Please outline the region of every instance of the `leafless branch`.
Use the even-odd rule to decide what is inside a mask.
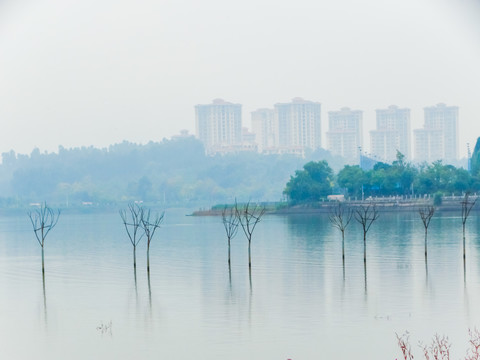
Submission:
[[[378,219],[379,215],[378,209],[375,204],[368,204],[367,206],[361,205],[356,209],[354,214],[355,218],[362,226],[365,235],[369,230],[374,221]]]
[[[242,207],[239,206],[237,202],[235,202],[235,211],[238,218],[241,226],[250,244],[252,235],[257,225],[261,220],[266,211],[266,207],[255,204],[252,208],[250,201]]]
[[[226,233],[228,240],[229,240],[236,236],[237,232],[238,232],[239,218],[236,213],[235,208],[232,207],[228,208],[225,206],[222,212],[222,221],[225,228]]]
[[[435,212],[435,207],[433,206],[426,206],[422,208],[417,209],[424,225],[425,229],[428,229],[429,224]]]
[[[235,200],[235,212],[244,233],[248,241],[249,268],[251,269],[251,242],[252,236],[256,226],[260,222],[263,215],[265,214],[266,210],[265,206],[260,206],[259,204],[251,205],[250,201],[241,208]]]
[[[45,201],[40,207],[40,208],[33,211],[28,212],[28,215],[32,224],[33,230],[39,245],[43,248],[46,237],[51,230],[55,227],[58,221],[60,214],[60,210],[55,211],[51,208],[50,208]]]
[[[333,226],[337,227],[342,233],[343,233],[348,226],[353,216],[353,210],[349,207],[346,206],[339,202],[339,203],[332,208],[329,215],[329,218]]]
[[[149,247],[151,241],[157,229],[160,228],[160,225],[163,221],[164,216],[165,212],[155,214],[154,218],[151,215],[151,209],[146,210],[142,208],[140,217],[141,221],[141,225],[144,231],[144,233],[147,239],[147,246]]]
[[[367,206],[361,205],[355,210],[354,215],[355,219],[362,225],[363,232],[364,252],[364,262],[366,265],[366,237],[369,230],[374,221],[378,219],[379,215],[378,211],[375,204],[370,204],[370,202]]]
[[[147,239],[147,271],[150,271],[149,253],[150,243],[153,238],[156,231],[160,226],[164,218],[165,212],[160,213],[156,213],[152,218],[152,215],[150,209],[146,210],[142,208],[140,216],[141,221],[141,225],[144,231],[144,233]]]
[[[128,206],[128,215],[126,210],[120,210],[119,213],[122,219],[125,229],[130,240],[133,246],[136,247],[144,234],[137,237],[139,229],[140,229],[142,224],[141,219],[142,208],[137,204],[130,203]]]

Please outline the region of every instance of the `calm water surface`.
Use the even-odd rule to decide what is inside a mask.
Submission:
[[[464,355],[468,328],[480,327],[480,238],[480,218],[474,213],[467,222],[467,269],[463,275],[461,221],[458,214],[435,215],[429,229],[429,261],[426,269],[423,251],[423,226],[417,214],[383,214],[368,233],[366,278],[363,260],[363,242],[358,224],[354,223],[346,231],[346,260],[344,269],[341,258],[341,239],[339,231],[331,226],[326,216],[266,216],[255,230],[252,247],[252,275],[248,270],[247,243],[241,231],[233,241],[231,274],[227,262],[227,244],[221,219],[214,217],[187,217],[188,210],[168,210],[162,227],[152,242],[150,283],[147,278],[144,241],[137,252],[136,282],[132,259],[132,247],[125,233],[118,213],[86,214],[62,214],[59,223],[46,240],[46,266],[45,287],[42,280],[40,248],[35,239],[27,216],[3,216],[0,220],[0,350],[4,359],[224,359],[394,359],[399,356],[395,335],[409,329],[414,347],[419,340],[428,341],[434,333],[447,334],[452,342],[454,358]]]

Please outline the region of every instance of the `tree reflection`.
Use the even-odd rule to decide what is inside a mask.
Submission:
[[[152,295],[151,286],[150,275],[150,271],[147,271],[148,289],[149,304],[150,314],[152,313]]]
[[[365,296],[367,293],[367,265],[365,261],[364,262],[364,280]]]
[[[42,275],[43,299],[43,303],[44,317],[45,327],[46,329],[48,324],[47,317],[47,307],[46,292],[46,288],[45,273],[46,272],[42,271]]]

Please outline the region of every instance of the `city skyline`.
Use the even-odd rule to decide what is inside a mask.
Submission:
[[[277,102],[284,103],[296,96],[322,101],[322,117],[345,106],[363,110],[364,131],[375,128],[375,109],[395,104],[411,108],[411,128],[420,128],[423,123],[423,106],[443,103],[459,105],[462,125],[459,132],[460,156],[466,155],[466,142],[472,146],[480,132],[480,104],[477,97],[480,92],[480,3],[476,0],[457,2],[450,0],[385,0],[320,2],[311,0],[300,0],[294,3],[246,0],[239,4],[208,0],[200,3],[188,0],[178,2],[145,0],[139,3],[124,1],[82,1],[44,0],[37,2],[0,1],[0,120],[3,126],[0,135],[0,153],[13,149],[19,153],[30,153],[36,146],[42,151],[57,151],[59,145],[68,148],[82,146],[106,147],[124,140],[141,143],[169,138],[185,128],[193,133],[192,106],[219,97],[243,104],[243,115]]]
[[[250,130],[245,125],[245,120],[242,116],[242,104],[236,104],[220,99],[214,99],[211,104],[201,104],[195,106],[196,129],[195,134],[204,144],[208,153],[240,151],[244,150],[265,153],[289,153],[303,155],[307,149],[313,150],[320,148],[328,150],[334,155],[342,156],[348,164],[358,164],[360,151],[380,161],[393,162],[399,150],[408,160],[418,162],[441,160],[452,163],[462,159],[459,155],[459,107],[441,103],[424,107],[424,122],[421,128],[411,129],[410,108],[401,108],[396,105],[391,105],[386,108],[376,109],[376,125],[374,129],[363,129],[363,111],[343,107],[336,111],[328,111],[328,120],[321,117],[322,103],[295,97],[288,103],[275,103],[272,108],[260,108],[250,113]],[[203,134],[221,133],[231,120],[228,113],[237,113],[236,137],[233,142],[221,138],[213,142]],[[199,108],[209,115],[203,122],[203,126],[199,129]],[[328,129],[323,130],[328,121]],[[248,131],[248,139],[243,135]],[[364,137],[365,131],[370,136]],[[370,142],[370,147],[363,146]],[[299,142],[303,135],[303,143]],[[327,139],[322,142],[322,137]]]

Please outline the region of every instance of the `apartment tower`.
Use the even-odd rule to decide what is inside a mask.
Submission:
[[[240,146],[242,142],[242,130],[241,105],[228,102],[221,99],[214,99],[212,104],[200,105],[195,105],[196,123],[196,135],[203,143],[208,154],[220,150],[235,146]]]
[[[444,104],[438,104],[435,106],[424,108],[424,125],[423,129],[418,129],[414,130],[415,160],[419,162],[430,162],[438,160],[443,160],[448,163],[458,160],[458,124],[459,108],[455,106],[447,106]]]
[[[276,132],[275,125],[275,112],[273,109],[263,108],[255,111],[251,112],[251,116],[252,130],[255,135],[255,141],[258,147],[258,151],[262,153],[263,152],[276,147],[275,137]]]
[[[392,162],[396,159],[397,151],[401,152],[407,159],[411,159],[410,142],[410,109],[406,108],[401,108],[393,105],[385,109],[376,109],[376,130],[370,131],[371,149],[371,153],[381,161]]]
[[[321,147],[321,104],[317,102],[307,101],[301,98],[294,98],[291,103],[278,103],[274,105],[275,127],[275,143],[277,147],[293,151],[297,150],[314,149]]]
[[[362,127],[362,122],[363,112],[358,110],[352,110],[349,108],[345,107],[338,111],[332,111],[328,112],[329,122],[329,130],[326,135],[327,139],[327,148],[332,154],[341,156],[345,158],[347,163],[352,164],[359,164],[359,147],[363,146]]]

